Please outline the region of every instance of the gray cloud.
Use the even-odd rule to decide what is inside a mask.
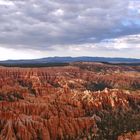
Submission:
[[[19,48],[29,48],[43,50],[58,50],[53,46],[60,46],[65,48],[66,45],[77,45],[91,43],[103,47],[100,43],[107,39],[110,40],[116,38],[138,34],[140,34],[140,9],[139,11],[140,3],[138,0],[94,0],[0,0],[0,44],[3,44],[8,47]],[[133,44],[140,42],[128,38],[126,42]]]

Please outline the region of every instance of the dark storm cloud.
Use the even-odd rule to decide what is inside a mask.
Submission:
[[[66,45],[71,45],[91,43],[99,43],[106,39],[110,39],[117,38],[128,35],[140,34],[140,13],[138,5],[140,5],[140,3],[135,4],[137,0],[75,0],[0,0],[0,44],[3,44],[7,46],[18,48],[22,47],[27,48],[29,47],[33,49],[47,49],[51,50],[56,48],[51,46],[61,45],[62,47]],[[138,6],[135,8],[136,4]]]

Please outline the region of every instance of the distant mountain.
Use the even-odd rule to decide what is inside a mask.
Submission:
[[[118,58],[102,57],[88,57],[85,56],[81,57],[49,57],[38,59],[22,60],[12,60],[0,61],[0,64],[37,64],[52,63],[67,63],[81,61],[81,62],[85,61],[90,62],[101,62],[116,63],[140,63],[140,59],[130,58]]]

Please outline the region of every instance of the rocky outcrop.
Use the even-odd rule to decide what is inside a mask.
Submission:
[[[106,139],[111,140],[115,140],[118,136],[131,131],[132,130],[136,131],[140,129],[139,119],[140,103],[140,90],[133,91],[132,85],[136,84],[138,90],[140,85],[139,74],[137,71],[128,75],[124,71],[118,74],[112,73],[98,73],[84,69],[84,70],[76,66],[67,66],[69,67],[49,68],[7,68],[1,67],[0,70],[0,140],[83,140],[87,139],[91,140],[93,139],[102,140]],[[104,84],[100,91],[97,86],[101,86],[100,83]],[[124,86],[128,86],[131,90],[124,88]],[[126,126],[128,121],[133,122]],[[117,85],[116,88],[115,90],[115,84]]]

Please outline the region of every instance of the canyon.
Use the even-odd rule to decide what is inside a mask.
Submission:
[[[0,140],[140,140],[140,66],[117,65],[95,62],[74,62],[66,66],[31,68],[9,67],[0,66]]]

